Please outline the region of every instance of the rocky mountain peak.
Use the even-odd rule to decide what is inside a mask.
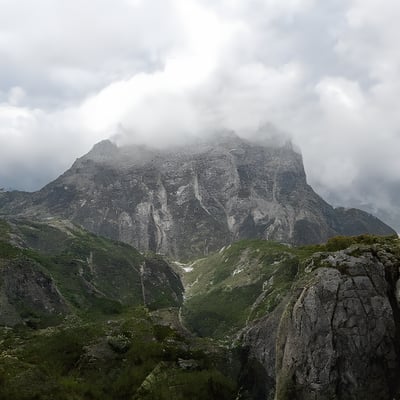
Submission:
[[[204,143],[207,143],[217,147],[219,146],[229,148],[227,147],[237,146],[241,146],[246,143],[248,142],[242,138],[235,133],[235,132],[227,130],[213,134],[215,135],[210,136],[203,139]]]
[[[40,191],[7,204],[14,211],[41,216],[56,215],[79,224],[95,233],[126,242],[143,251],[150,250],[182,259],[206,254],[239,239],[252,238],[273,239],[282,242],[296,244],[319,243],[336,234],[359,234],[364,233],[393,234],[392,230],[378,220],[362,212],[338,212],[317,195],[307,183],[301,155],[288,143],[278,146],[268,146],[244,139],[229,131],[206,137],[193,143],[161,149],[135,145],[118,147],[110,141],[100,142],[86,155],[77,160],[68,171]]]
[[[85,155],[85,159],[89,159],[98,162],[102,162],[107,160],[111,160],[114,158],[118,157],[118,149],[116,145],[112,142],[107,139],[101,141],[93,146],[93,148]]]

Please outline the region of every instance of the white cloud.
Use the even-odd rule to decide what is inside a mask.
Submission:
[[[15,106],[19,105],[26,97],[26,93],[25,92],[21,87],[17,86],[16,86],[14,87],[13,87],[9,90],[8,97],[7,101],[10,105]]]
[[[388,209],[396,206],[396,193],[400,194],[400,162],[397,153],[400,143],[400,115],[396,106],[400,85],[400,49],[397,43],[399,34],[400,4],[395,0],[329,0],[322,2],[311,0],[130,0],[86,2],[53,0],[0,0],[0,75],[0,162],[2,185],[32,188],[57,175],[99,139],[118,133],[119,140],[144,141],[161,144],[176,141],[187,135],[223,128],[236,129],[240,134],[251,135],[261,127],[274,126],[273,132],[289,132],[302,150],[309,179],[317,189],[339,203],[376,203]]]
[[[52,101],[48,97],[54,96],[62,106],[64,98],[68,101],[86,95],[88,91],[96,91],[116,80],[129,77],[133,74],[150,68],[155,69],[162,67],[166,54],[172,49],[180,46],[182,27],[172,0],[150,0],[134,4],[121,1],[99,0],[95,2],[38,0],[34,2],[27,0],[0,0],[0,58],[2,62],[0,68],[3,83],[13,86],[22,86],[42,104]],[[80,84],[74,84],[75,77]]]
[[[364,97],[359,86],[358,82],[351,81],[340,77],[328,77],[321,80],[316,87],[316,91],[319,96],[321,105],[327,112],[332,110],[349,112],[356,116],[364,104]]]

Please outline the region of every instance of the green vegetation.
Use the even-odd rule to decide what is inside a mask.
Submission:
[[[275,242],[258,240],[246,240],[235,243],[206,258],[198,260],[190,264],[192,271],[184,274],[183,278],[187,286],[186,299],[183,312],[186,324],[197,334],[204,337],[224,338],[228,335],[233,335],[250,321],[260,318],[273,311],[290,292],[293,283],[302,279],[309,259],[313,256],[313,269],[322,266],[331,266],[328,264],[320,265],[315,254],[321,253],[321,259],[325,259],[324,253],[348,249],[355,255],[365,246],[386,245],[392,248],[400,248],[394,244],[400,242],[397,236],[380,237],[369,235],[362,235],[355,237],[348,237],[340,236],[332,238],[325,244],[299,247],[289,247]]]
[[[188,286],[187,297],[184,309],[184,316],[188,326],[201,336],[209,336],[221,338],[228,334],[233,334],[250,320],[258,318],[273,310],[287,293],[297,273],[299,261],[294,249],[274,242],[258,240],[247,240],[236,243],[205,259],[201,259],[192,265],[193,271],[183,276]]]
[[[35,331],[24,329],[15,330],[3,329],[0,334],[0,398],[5,400],[50,399],[98,399],[102,400],[121,399],[170,399],[172,394],[176,394],[176,399],[232,399],[236,389],[235,383],[220,370],[212,355],[191,346],[179,333],[169,327],[154,325],[146,309],[138,308],[113,319],[88,323],[76,318],[68,319],[58,327]],[[223,351],[215,347],[213,353]],[[190,360],[184,366],[184,360]]]
[[[8,239],[8,236],[10,232],[10,227],[8,223],[4,220],[1,220],[0,218],[0,236],[1,240],[5,240]]]
[[[8,243],[9,242],[0,241],[0,258],[7,259],[12,259],[23,253],[17,248]]]
[[[235,243],[205,258],[192,262],[182,278],[187,289],[185,303],[181,310],[182,284],[161,256],[142,255],[130,246],[94,235],[63,221],[52,220],[48,223],[13,220],[7,222],[0,220],[0,296],[4,310],[0,330],[0,399],[11,400],[83,400],[90,399],[103,400],[236,399],[238,394],[239,354],[220,343],[232,343],[232,339],[246,325],[273,312],[283,300],[288,300],[292,289],[309,283],[312,271],[322,266],[336,268],[345,274],[345,267],[326,263],[327,253],[344,250],[349,254],[357,255],[366,249],[379,257],[379,249],[386,247],[400,254],[399,238],[395,237],[378,237],[367,235],[356,237],[336,237],[321,245],[292,247],[264,240],[248,240]],[[291,374],[280,378],[277,387],[279,398],[292,398],[297,389]],[[181,316],[186,327],[198,336],[191,335],[181,324]],[[280,320],[284,325],[287,315],[289,305]]]
[[[152,374],[134,397],[133,400],[171,400],[202,399],[206,400],[211,399],[225,400],[232,399],[237,388],[233,381],[226,377],[219,371],[215,369],[186,371],[172,366],[169,364],[160,364],[158,370]]]
[[[318,245],[313,245],[298,247],[296,250],[299,255],[303,259],[309,257],[317,252],[331,252],[343,250],[348,248],[354,245],[365,245],[382,244],[393,245],[398,239],[398,235],[384,236],[379,236],[364,234],[365,235],[353,236],[336,236],[328,240],[327,243]]]
[[[94,320],[102,316],[119,314],[131,306],[143,305],[146,299],[146,305],[152,309],[163,307],[175,307],[180,304],[182,288],[178,278],[164,261],[156,257],[145,257],[129,245],[103,238],[87,232],[67,222],[52,220],[48,223],[14,219],[9,222],[0,221],[0,258],[0,262],[9,280],[17,287],[24,274],[40,273],[41,279],[48,281],[48,295],[55,296],[51,288],[53,284],[66,302],[70,311],[85,318]],[[37,327],[53,323],[53,317],[39,312],[37,307],[32,309],[28,305],[37,301],[27,297],[31,291],[35,290],[31,284],[31,290],[27,287],[27,293],[21,305],[14,303],[24,320],[28,319]],[[141,270],[143,266],[146,271],[142,280]],[[14,268],[10,260],[14,260]],[[12,233],[13,241],[9,240]],[[144,299],[143,289],[146,293]],[[50,320],[45,322],[46,317]]]
[[[221,359],[229,358],[225,349],[207,341],[189,340],[183,336],[178,316],[182,288],[179,280],[164,260],[157,256],[144,256],[128,245],[98,237],[70,224],[52,220],[51,224],[12,219],[9,223],[0,220],[0,294],[7,302],[2,316],[4,325],[12,324],[14,328],[0,328],[0,400],[51,399],[72,400],[150,399],[188,398],[195,399],[233,399],[237,386],[221,365]],[[156,310],[168,306],[168,312],[159,312],[155,322],[148,309]]]

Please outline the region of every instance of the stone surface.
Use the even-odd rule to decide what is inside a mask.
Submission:
[[[399,354],[400,337],[399,324],[399,305],[397,291],[400,261],[398,252],[378,245],[366,246],[358,245],[342,251],[314,255],[305,267],[304,275],[295,286],[289,300],[283,303],[271,314],[265,317],[246,330],[243,335],[243,345],[249,349],[249,360],[254,360],[263,366],[264,377],[260,379],[261,395],[255,398],[295,399],[307,400],[350,399],[392,399],[399,394],[398,375],[400,371]]]
[[[20,258],[12,260],[0,260],[0,326],[13,326],[24,323],[34,326],[44,318],[55,320],[67,314],[69,310],[66,302],[51,277],[42,271],[40,266],[32,260],[25,258]]]
[[[76,161],[68,171],[38,192],[31,194],[16,192],[0,194],[0,209],[4,213],[20,213],[32,216],[46,217],[57,215],[79,224],[92,232],[128,243],[142,251],[150,250],[182,259],[205,255],[234,241],[245,238],[261,238],[296,244],[319,243],[336,234],[359,234],[363,233],[392,234],[393,230],[372,216],[358,210],[335,210],[317,195],[307,183],[301,156],[288,143],[282,147],[273,147],[244,140],[232,133],[226,133],[195,144],[167,149],[162,151],[138,146],[117,147],[109,141],[100,142],[86,155]]]

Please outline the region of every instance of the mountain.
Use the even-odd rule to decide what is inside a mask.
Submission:
[[[301,156],[289,143],[276,147],[258,142],[247,141],[229,132],[190,144],[158,150],[140,146],[130,146],[118,147],[109,141],[100,142],[87,154],[76,161],[68,171],[36,193],[31,194],[16,192],[0,194],[0,211],[5,214],[21,214],[31,217],[44,217],[57,216],[71,221],[97,234],[130,244],[142,251],[149,250],[183,260],[207,254],[235,241],[248,238],[271,239],[286,243],[297,244],[320,243],[337,234],[354,235],[365,233],[382,234],[394,234],[393,230],[373,216],[358,210],[334,209],[316,194],[307,183]]]
[[[153,255],[143,256],[130,246],[94,235],[68,222],[54,219],[42,223],[16,218],[0,221],[0,399],[6,400],[57,399],[61,400],[168,399],[172,398],[180,400],[232,399],[237,390],[235,370],[231,365],[230,354],[224,347],[199,339],[191,338],[179,321],[179,309],[183,300],[183,289],[179,277],[163,259]]]
[[[143,256],[131,246],[96,236],[66,221],[54,220],[44,223],[15,218],[0,222],[0,325],[13,326],[22,324],[41,327],[52,324],[70,314],[117,314],[130,307],[147,306],[150,310],[167,307],[179,307],[183,298],[183,287],[179,277],[163,259],[153,255]]]
[[[141,254],[129,245],[97,236],[70,222],[53,218],[41,222],[14,217],[0,221],[0,398],[6,400],[50,399],[151,400],[185,399],[202,400],[286,400],[293,399],[388,400],[399,398],[400,348],[400,306],[399,289],[400,241],[397,235],[382,237],[368,235],[332,238],[325,244],[295,247],[264,240],[245,240],[233,243],[208,256],[184,264],[176,261],[170,265],[159,255]]]
[[[365,235],[351,238],[337,237],[329,240],[326,245],[302,247],[289,247],[265,241],[242,241],[227,247],[214,254],[183,267],[187,271],[184,276],[186,290],[183,314],[187,327],[202,336],[223,339],[230,338],[241,352],[242,368],[240,376],[241,398],[257,400],[267,399],[288,400],[335,399],[342,400],[397,399],[400,394],[398,379],[400,371],[400,310],[399,287],[400,243],[397,236],[382,238]]]

